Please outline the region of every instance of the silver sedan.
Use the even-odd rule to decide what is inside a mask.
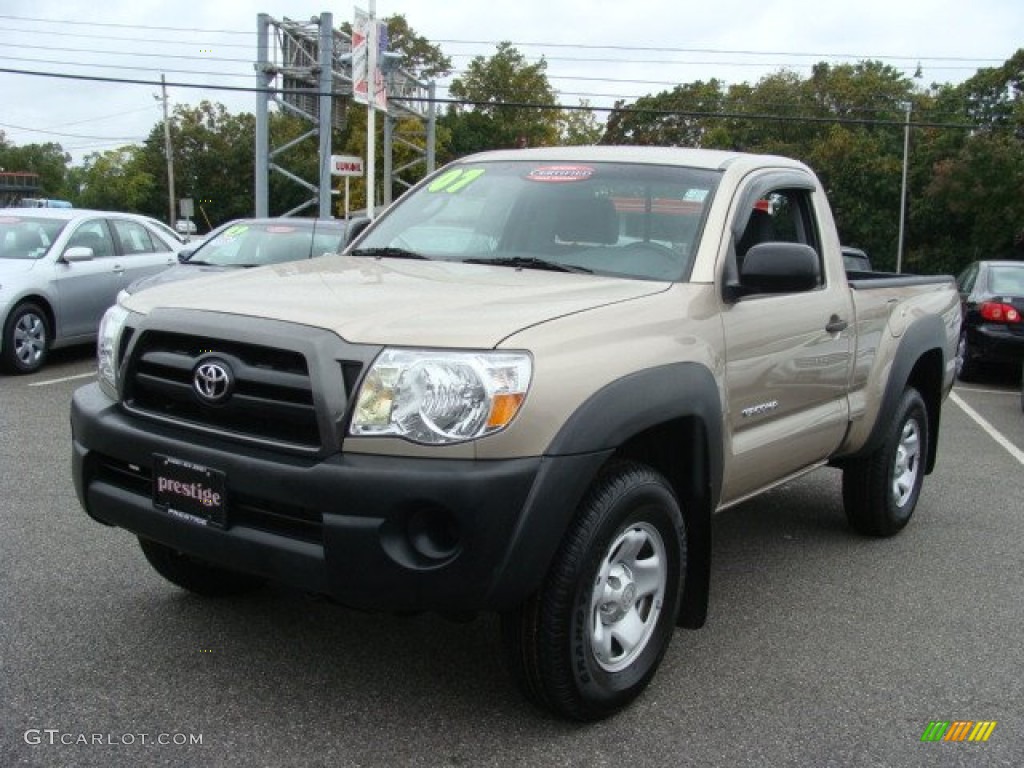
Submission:
[[[130,214],[77,209],[8,209],[0,210],[0,367],[11,373],[32,373],[44,365],[49,349],[94,341],[103,312],[114,302],[119,291],[133,281],[177,263],[177,252],[183,244],[166,234],[146,217]]]

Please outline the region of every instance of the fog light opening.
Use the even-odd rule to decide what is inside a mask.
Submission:
[[[433,508],[422,508],[412,512],[407,521],[406,534],[410,547],[420,556],[432,562],[444,561],[452,558],[459,552],[461,545],[461,538],[458,524],[452,516],[444,510]]]

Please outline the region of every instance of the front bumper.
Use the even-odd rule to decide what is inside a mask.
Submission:
[[[482,461],[334,454],[324,458],[304,457],[203,435],[203,445],[190,430],[127,414],[92,384],[78,390],[72,400],[73,476],[78,498],[89,515],[100,522],[128,530],[224,568],[255,574],[367,610],[408,611],[450,611],[501,610],[513,607],[539,585],[579,501],[608,453]],[[152,474],[156,453],[224,472],[226,480],[227,520],[224,528],[192,522],[170,515],[153,503]]]

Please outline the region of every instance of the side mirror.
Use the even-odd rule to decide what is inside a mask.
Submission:
[[[179,250],[177,255],[177,259],[179,263],[185,263],[191,258],[194,253],[196,249],[194,248],[184,248]]]
[[[811,290],[819,286],[821,282],[820,260],[817,252],[807,244],[772,242],[755,245],[747,252],[740,268],[739,283],[745,293],[787,293]]]
[[[74,246],[66,249],[61,258],[68,263],[89,261],[94,259],[94,252],[91,247],[79,246]]]

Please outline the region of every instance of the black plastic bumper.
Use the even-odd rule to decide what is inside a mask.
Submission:
[[[251,573],[333,598],[344,604],[368,610],[420,610],[443,611],[500,610],[514,606],[538,586],[585,489],[609,453],[478,461],[335,454],[319,460],[237,444],[127,415],[93,384],[77,390],[72,400],[73,476],[79,499],[90,516],[228,569]],[[153,504],[152,473],[156,453],[224,472],[227,498],[226,527],[217,527],[175,517]]]
[[[968,345],[972,358],[984,362],[989,362],[999,364],[1014,364],[1024,361],[1024,334],[1013,331],[1006,327],[997,325],[982,325],[968,328]]]

